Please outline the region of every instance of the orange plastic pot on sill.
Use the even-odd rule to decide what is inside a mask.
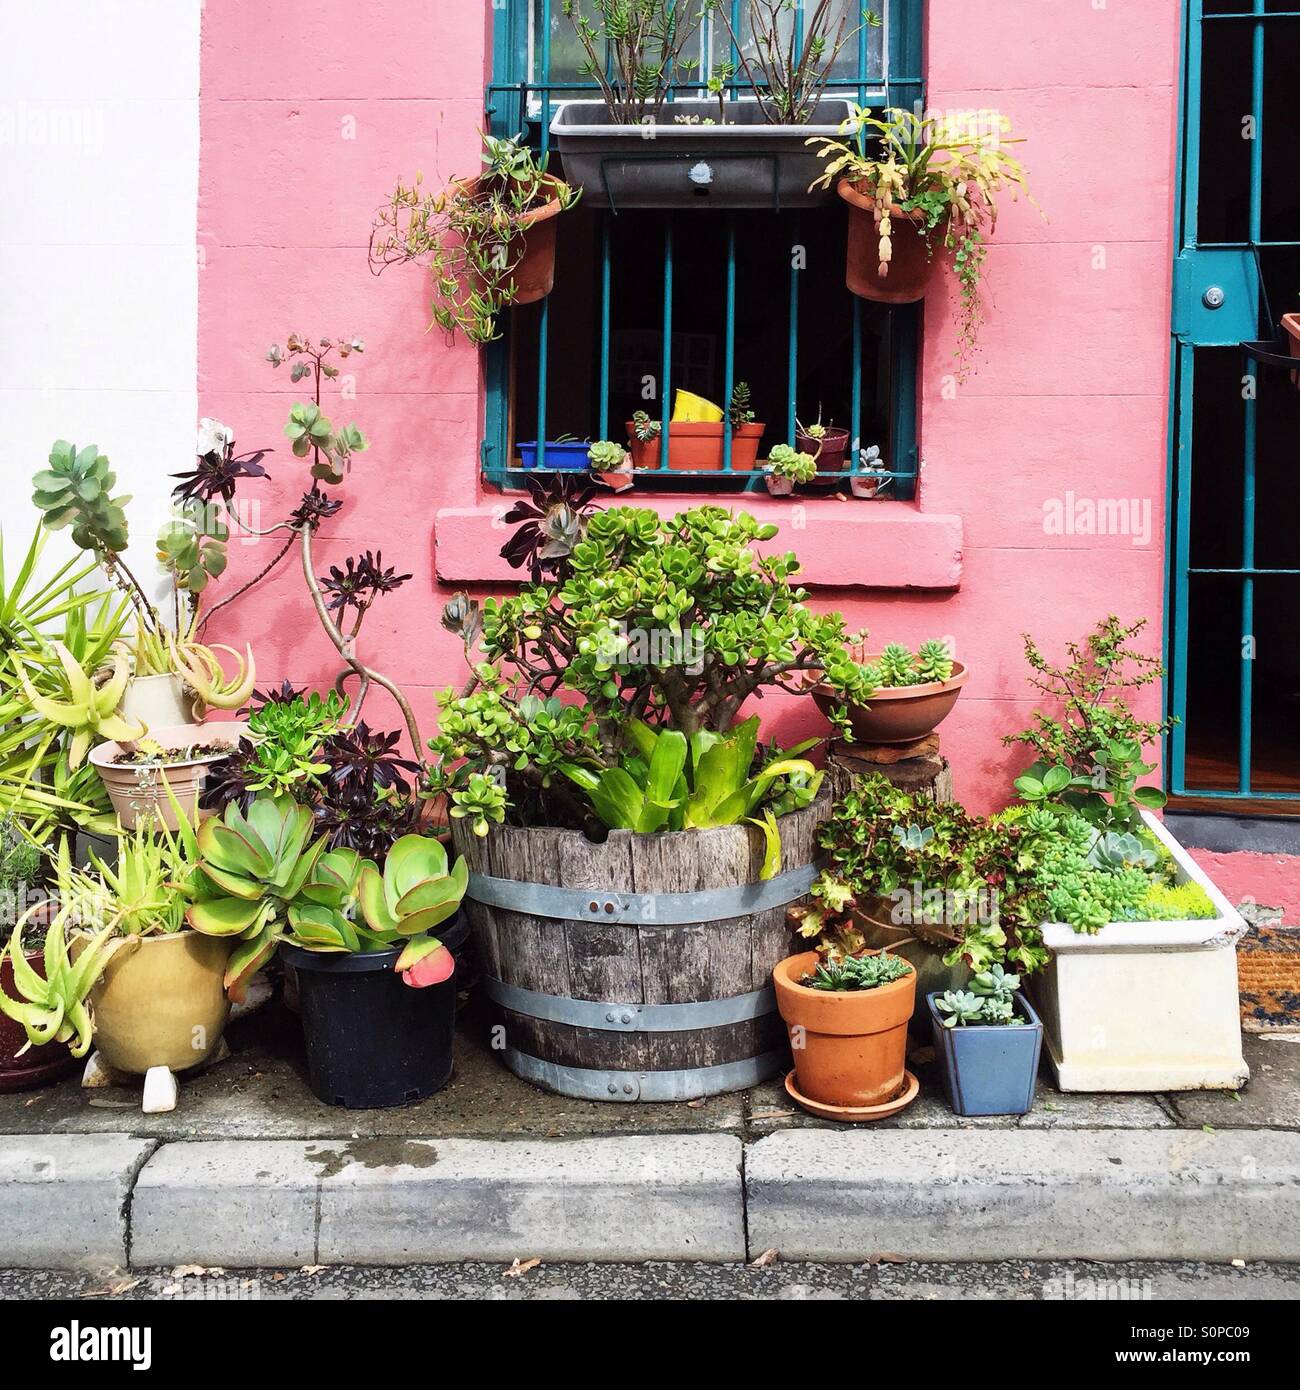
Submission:
[[[836,191],[848,206],[848,227],[846,265],[846,285],[854,295],[876,302],[893,304],[917,302],[924,297],[933,265],[926,239],[923,233],[924,214],[918,211],[908,212],[895,208],[891,213],[891,234],[892,252],[885,275],[880,274],[880,234],[875,219],[875,201],[870,195],[858,190],[849,179],[840,179]]]
[[[680,471],[721,471],[723,464],[722,446],[724,427],[722,423],[670,423],[669,456],[669,469]],[[751,471],[755,466],[760,443],[765,427],[764,423],[752,423],[735,427],[732,432],[731,465],[735,471]],[[628,421],[626,426],[634,467],[640,469],[658,469],[660,457],[660,438],[643,442],[636,438],[633,422]]]
[[[908,1024],[915,1005],[916,969],[894,982],[869,990],[823,991],[801,985],[798,980],[815,969],[819,958],[814,950],[783,959],[772,971],[778,1007],[789,1032],[799,1090],[806,1097],[826,1105],[861,1108],[883,1104],[898,1095],[904,1086]]]

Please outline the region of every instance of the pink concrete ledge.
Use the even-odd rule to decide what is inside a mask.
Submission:
[[[810,588],[842,588],[952,590],[960,587],[963,563],[963,521],[959,515],[924,513],[908,502],[867,502],[814,498],[794,506],[762,496],[735,505],[782,527],[770,550],[795,550],[803,565],[800,581]],[[436,577],[448,584],[497,583],[521,578],[498,554],[511,529],[501,520],[513,502],[505,498],[470,508],[443,508],[436,512],[434,538]],[[716,498],[671,497],[638,498],[636,503],[668,514]]]

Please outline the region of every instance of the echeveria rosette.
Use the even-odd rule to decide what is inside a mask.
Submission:
[[[200,857],[199,898],[185,913],[190,927],[206,935],[239,939],[229,961],[224,984],[232,1000],[242,1000],[249,978],[269,960],[278,943],[290,905],[296,902],[328,844],[324,835],[313,841],[314,821],[311,810],[286,796],[257,797],[245,815],[234,801],[226,806],[220,818],[206,820],[197,836]]]
[[[395,966],[407,985],[419,988],[449,980],[456,966],[450,952],[430,931],[457,913],[468,884],[468,866],[463,858],[449,869],[446,849],[437,839],[413,834],[400,838],[390,850],[382,872],[368,860],[361,864],[358,897],[362,916],[371,933],[388,944],[404,938],[406,944]]]

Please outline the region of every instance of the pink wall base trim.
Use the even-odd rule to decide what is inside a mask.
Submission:
[[[1247,902],[1283,910],[1283,924],[1300,927],[1300,856],[1243,852],[1219,852],[1191,849],[1192,856],[1233,904]]]

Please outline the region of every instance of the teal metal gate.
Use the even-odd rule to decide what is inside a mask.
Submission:
[[[1300,306],[1290,301],[1292,256],[1300,266],[1300,236],[1294,216],[1264,205],[1270,136],[1288,142],[1294,133],[1283,129],[1273,99],[1278,86],[1294,87],[1300,68],[1300,3],[1271,0],[1185,0],[1181,174],[1174,273],[1167,632],[1169,710],[1180,721],[1170,735],[1167,761],[1169,789],[1173,795],[1222,800],[1225,810],[1244,798],[1294,803],[1300,792],[1278,785],[1290,778],[1270,775],[1265,786],[1255,736],[1259,693],[1256,682],[1257,599],[1261,584],[1300,576],[1300,548],[1292,530],[1288,551],[1262,558],[1257,543],[1262,511],[1258,491],[1261,408],[1281,401],[1270,393],[1293,392],[1287,344],[1273,316]],[[1207,776],[1202,759],[1193,767],[1188,755],[1212,719],[1189,706],[1189,693],[1198,677],[1197,663],[1211,658],[1197,648],[1194,588],[1199,583],[1236,586],[1239,629],[1235,765],[1225,779]],[[1229,379],[1240,386],[1240,496],[1219,517],[1233,528],[1229,544],[1202,546],[1193,511],[1226,476],[1238,479],[1237,460],[1195,455],[1207,411],[1237,412],[1237,402],[1222,399]],[[1280,264],[1285,288],[1289,301],[1270,304],[1267,264]],[[1300,436],[1292,436],[1294,479],[1300,482]]]

